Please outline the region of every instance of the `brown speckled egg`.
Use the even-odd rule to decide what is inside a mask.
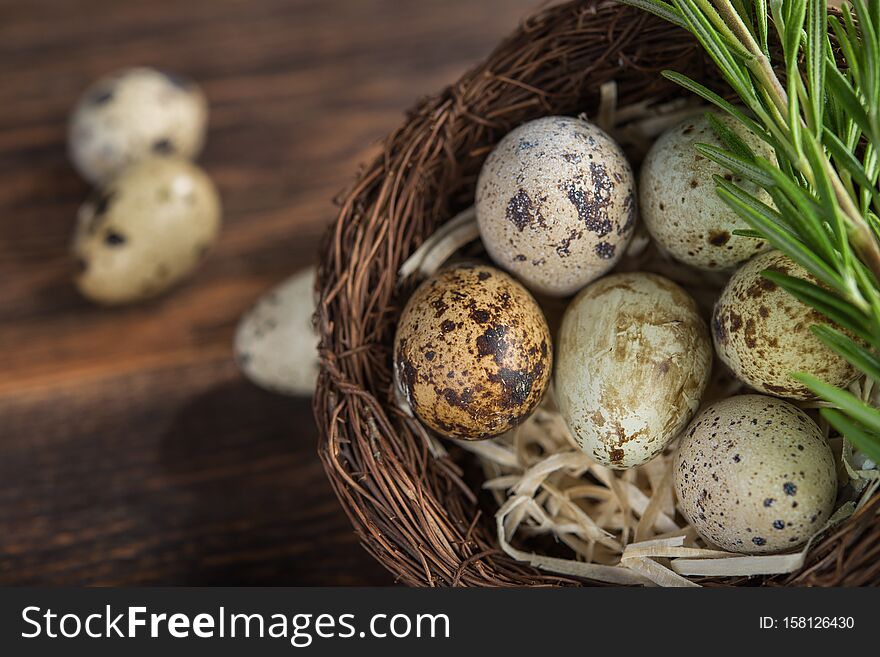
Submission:
[[[220,201],[214,185],[202,170],[190,162],[174,158],[151,158],[135,164],[80,207],[73,250],[79,269],[75,283],[83,295],[101,304],[112,305],[138,301],[161,293],[180,281],[197,267],[216,238],[220,224]]]
[[[724,176],[771,206],[773,202],[765,191],[733,175],[695,150],[698,142],[724,147],[706,118],[691,118],[668,130],[656,141],[646,157],[640,173],[639,196],[641,217],[654,240],[679,261],[706,270],[732,268],[757,253],[770,248],[768,243],[762,240],[734,235],[732,231],[750,228],[717,194],[713,175]],[[772,162],[775,156],[770,146],[727,115],[716,114],[717,118],[745,141],[754,152]]]
[[[117,175],[127,166],[146,157],[173,155],[192,158],[201,150],[207,123],[207,103],[204,95],[196,84],[178,75],[145,67],[139,67],[116,72],[95,82],[82,96],[71,118],[69,130],[69,153],[75,167],[82,176],[93,183],[105,183]]]
[[[745,553],[767,553],[784,551],[801,546],[824,525],[833,511],[837,493],[836,469],[831,450],[818,427],[805,413],[788,402],[761,395],[740,395],[712,404],[701,412],[684,434],[674,464],[674,484],[683,514],[706,540],[726,550]]]
[[[762,276],[761,271],[770,270],[817,282],[808,272],[777,250],[757,256],[740,268],[731,278],[715,306],[712,322],[713,338],[718,355],[740,380],[759,391],[791,399],[809,399],[814,396],[808,389],[790,377],[790,373],[801,371],[814,375],[835,386],[845,387],[857,377],[857,371],[844,359],[825,347],[810,329],[811,325],[829,323],[825,317]]]
[[[475,206],[481,236],[488,253],[497,264],[515,275],[533,290],[547,295],[562,296],[573,294],[588,283],[610,270],[623,254],[632,233],[636,212],[633,174],[622,150],[607,134],[591,123],[576,118],[556,116],[538,119],[518,127],[503,138],[485,161],[478,180]]]
[[[538,304],[523,287],[504,272],[489,266],[464,264],[439,272],[419,286],[406,305],[399,322],[394,345],[394,369],[396,384],[417,417],[430,428],[446,436],[471,440],[479,440],[501,434],[525,420],[541,400],[549,381],[552,367],[552,350],[548,326]]]
[[[693,299],[678,285],[656,274],[635,272],[609,275],[589,285],[571,303],[564,317],[558,340],[554,387],[559,408],[574,437],[585,453],[600,463],[616,469],[629,468],[646,462],[662,451],[696,413],[708,382],[711,369],[712,353],[708,331]]]

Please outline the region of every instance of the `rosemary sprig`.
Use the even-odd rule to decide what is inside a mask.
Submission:
[[[848,361],[876,385],[880,385],[880,195],[880,0],[850,0],[842,6],[840,16],[829,14],[826,0],[621,0],[688,29],[698,40],[742,103],[740,109],[697,82],[673,71],[663,72],[666,77],[718,107],[764,139],[776,151],[775,163],[754,155],[732,131],[717,131],[725,148],[699,145],[701,153],[739,176],[765,189],[773,200],[772,208],[738,185],[717,177],[717,194],[753,228],[739,233],[763,238],[804,267],[824,285],[765,271],[764,275],[823,314],[841,330],[823,326],[812,327],[819,340]],[[805,373],[791,374],[833,407],[820,411],[830,424],[865,454],[880,464],[880,411],[857,397]],[[772,61],[769,30],[775,30],[782,53],[781,61]],[[845,67],[837,64],[834,47],[844,56]]]

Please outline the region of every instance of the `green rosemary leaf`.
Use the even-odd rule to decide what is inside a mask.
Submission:
[[[768,9],[766,0],[754,0],[754,11],[756,20],[759,42],[764,53],[769,59],[768,32]]]
[[[846,60],[848,64],[848,72],[853,76],[856,87],[863,87],[863,82],[860,78],[860,52],[861,48],[860,43],[860,38],[852,14],[848,1],[841,6],[841,11],[848,42],[852,47],[851,54],[849,52]]]
[[[812,134],[806,134],[804,138],[804,151],[810,163],[814,178],[814,182],[825,219],[830,221],[830,225],[834,228],[837,241],[837,248],[848,249],[846,230],[841,216],[842,214],[836,201],[834,189],[830,180],[823,170],[823,161],[824,153]]]
[[[624,4],[634,7],[653,14],[671,23],[683,28],[688,28],[677,9],[668,3],[661,0],[619,0]]]
[[[831,292],[809,281],[774,270],[767,270],[761,274],[770,281],[798,293],[803,298],[815,299],[827,307],[833,308],[837,311],[851,317],[857,328],[864,329],[862,317],[851,305]]]
[[[852,258],[851,269],[855,282],[865,301],[872,308],[878,334],[880,334],[880,285],[874,275],[866,265],[856,258]]]
[[[764,277],[778,285],[804,303],[816,309],[835,323],[875,346],[877,339],[871,335],[869,328],[865,326],[864,317],[852,305],[842,301],[839,297],[810,282],[778,272],[769,271],[761,272]]]
[[[754,161],[755,154],[745,141],[734,131],[721,121],[717,117],[714,113],[706,112],[705,116],[716,135],[731,152],[743,159],[752,162]]]
[[[848,32],[837,16],[831,15],[827,20],[833,31],[838,44],[843,54],[845,60],[850,63],[850,66],[858,60],[851,40]],[[836,69],[836,62],[827,61],[826,64],[826,72],[832,67]],[[832,94],[830,97],[835,98]]]
[[[782,35],[783,53],[786,69],[788,112],[788,128],[791,134],[791,139],[794,150],[801,153],[801,128],[800,97],[806,95],[800,75],[799,68],[799,55],[803,34],[803,29],[806,12],[806,5],[804,0],[800,0],[794,3],[788,2],[782,6],[786,11],[785,23],[782,27]]]
[[[866,213],[866,217],[876,236],[879,242],[880,240],[880,218],[874,213],[870,211]]]
[[[768,189],[774,203],[789,224],[798,227],[802,232],[802,239],[816,250],[818,254],[828,261],[834,261],[836,257],[835,245],[831,241],[829,233],[825,230],[820,208],[814,199],[805,188],[800,186],[783,172],[767,164],[763,166],[764,172],[774,180],[775,187]]]
[[[701,154],[725,168],[742,177],[763,187],[768,187],[774,184],[773,178],[766,175],[762,169],[751,161],[745,159],[729,151],[714,145],[703,143],[695,144],[695,149]]]
[[[783,52],[787,62],[791,60],[797,61],[800,46],[803,35],[804,23],[806,16],[806,0],[798,0],[795,2],[788,2],[784,5],[787,11],[783,33]]]
[[[880,463],[880,437],[870,434],[863,429],[840,412],[834,409],[825,408],[821,410],[821,415],[828,421],[831,426],[843,435],[858,449],[870,458],[876,463]]]
[[[874,380],[880,383],[880,358],[875,354],[857,343],[848,336],[834,328],[826,325],[816,325],[811,327],[812,331],[824,344]]]
[[[844,108],[847,114],[865,134],[871,134],[871,126],[864,108],[844,75],[829,61],[826,65],[826,78],[830,91]]]
[[[666,78],[707,101],[737,119],[753,132],[767,139],[766,132],[763,127],[749,117],[741,110],[708,88],[686,76],[674,71],[666,70],[661,73]]]
[[[691,1],[681,0],[674,0],[675,5],[684,19],[689,29],[698,40],[731,86],[741,98],[755,95],[750,90],[750,80],[740,63],[735,60],[725,45],[725,41],[713,27],[710,21]]]
[[[868,176],[863,165],[843,143],[836,134],[827,129],[823,133],[823,143],[834,158],[836,163],[851,176],[860,187],[871,195],[875,203],[880,203],[880,193],[875,184]]]
[[[849,392],[828,384],[814,376],[806,373],[798,373],[791,376],[806,386],[813,392],[838,408],[870,431],[876,433],[880,432],[880,411],[865,404]]]
[[[762,214],[753,210],[751,206],[742,202],[737,197],[720,187],[717,192],[734,210],[741,217],[757,230],[763,233],[768,241],[827,285],[838,290],[846,289],[842,279],[839,274],[832,269],[789,230],[772,221],[767,220]]]
[[[880,159],[878,159],[878,150],[871,144],[866,144],[862,161],[864,169],[871,186],[860,188],[860,199],[863,211],[870,224],[872,211],[870,210],[872,203],[874,208],[880,210],[880,198],[877,197],[878,188],[877,184],[880,173]]]
[[[853,123],[843,110],[841,105],[834,96],[830,94],[826,94],[826,105],[824,115],[825,129],[829,132],[836,135],[840,135],[842,143],[849,145],[852,132]]]
[[[723,189],[744,204],[749,206],[755,212],[763,215],[767,221],[778,223],[782,222],[781,215],[772,207],[761,201],[752,194],[733,182],[719,175],[715,175],[713,178],[716,184],[717,188]]]
[[[736,229],[732,231],[733,236],[734,235],[745,237],[760,239],[764,238],[763,234],[751,229]]]
[[[770,15],[772,18],[772,23],[776,30],[778,36],[781,40],[783,37],[785,21],[785,16],[782,10],[783,8],[783,3],[779,0],[769,0],[769,7]]]
[[[812,126],[815,134],[821,138],[823,123],[823,113],[825,102],[825,91],[824,78],[827,55],[826,46],[828,37],[827,16],[828,12],[824,0],[810,0],[809,8],[806,51],[807,55],[807,69],[808,89],[810,94]]]
[[[864,56],[863,73],[861,81],[869,108],[876,109],[878,101],[880,101],[880,45],[874,23],[871,19],[871,15],[864,0],[850,0],[855,10],[859,29],[861,33],[860,47],[860,53]]]

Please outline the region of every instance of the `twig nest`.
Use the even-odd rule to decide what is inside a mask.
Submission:
[[[176,155],[192,159],[201,150],[207,123],[207,103],[204,95],[197,85],[181,76],[148,68],[133,68],[118,72],[97,81],[84,94],[73,112],[69,129],[69,153],[75,167],[84,178],[94,183],[102,184],[119,174],[127,165],[152,155]]]
[[[311,267],[292,276],[265,294],[240,321],[235,335],[235,359],[245,376],[254,383],[271,391],[294,396],[309,396],[313,393],[318,372],[317,335],[312,323],[315,306],[314,292],[315,282],[315,268]]]
[[[76,279],[77,288],[87,297],[99,303],[111,305],[132,302],[157,295],[181,280],[196,268],[216,238],[220,223],[220,201],[214,186],[206,174],[190,162],[174,158],[150,158],[132,166],[80,208],[73,247],[79,270]]]
[[[394,348],[394,373],[397,386],[413,412],[424,424],[443,435],[470,440],[484,439],[504,433],[526,419],[540,402],[550,379],[553,358],[549,329],[540,308],[525,288],[502,271],[489,266],[462,264],[442,271],[424,282],[414,293],[406,305],[399,321]]]
[[[802,411],[788,402],[761,395],[740,395],[712,404],[702,411],[683,436],[674,466],[674,484],[684,515],[705,539],[729,551],[748,553],[767,553],[793,549],[803,544],[824,525],[833,512],[837,491],[837,477],[832,453],[818,426]]]
[[[709,380],[712,358],[711,345],[707,329],[692,298],[679,286],[658,275],[640,272],[612,274],[588,286],[572,301],[564,317],[558,340],[555,391],[560,412],[583,451],[598,462],[616,469],[629,468],[646,462],[662,451],[695,414]]]
[[[805,372],[816,376],[832,385],[845,388],[857,377],[857,371],[845,359],[828,349],[810,330],[811,325],[829,324],[826,318],[760,274],[766,269],[817,283],[816,279],[782,253],[776,250],[757,256],[743,266],[732,276],[717,302],[713,312],[712,331],[716,351],[721,359],[741,381],[761,392],[792,399],[812,399],[813,394],[789,375],[796,372]]]
[[[747,260],[756,253],[770,248],[767,241],[734,235],[733,230],[742,230],[750,228],[717,194],[713,175],[725,176],[767,204],[773,205],[769,194],[755,185],[734,176],[695,150],[695,144],[702,143],[723,146],[709,122],[705,117],[692,117],[666,131],[655,143],[646,157],[640,173],[639,191],[641,216],[649,232],[659,245],[679,261],[704,270],[730,269]],[[773,161],[774,153],[768,144],[729,116],[716,114],[716,118],[733,131],[757,154]]]
[[[476,193],[476,213],[482,240],[491,258],[534,290],[549,295],[564,296],[572,294],[613,267],[623,254],[633,231],[636,209],[633,174],[622,150],[610,137],[594,124],[574,117],[545,117],[522,125],[503,138],[488,157],[479,176]]]

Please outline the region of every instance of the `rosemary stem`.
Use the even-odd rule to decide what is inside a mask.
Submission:
[[[850,238],[856,251],[871,271],[876,279],[880,282],[880,245],[877,241],[872,230],[858,210],[853,199],[847,192],[842,182],[830,163],[826,163],[826,167],[831,169],[830,179],[834,188],[837,198],[849,221],[850,231]]]
[[[715,8],[742,45],[754,58],[747,64],[750,70],[764,85],[771,92],[770,97],[784,120],[788,121],[788,97],[784,88],[778,79],[769,60],[761,47],[755,40],[739,14],[729,0],[714,0]]]

